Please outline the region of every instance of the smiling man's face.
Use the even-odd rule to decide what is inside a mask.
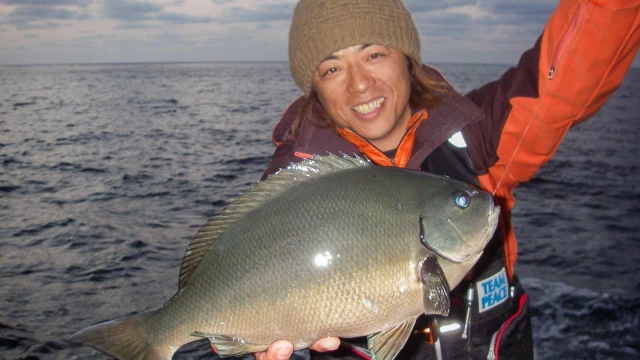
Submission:
[[[319,65],[313,77],[313,86],[318,94],[321,103],[331,119],[339,126],[349,128],[382,151],[388,151],[396,148],[406,132],[406,127],[411,117],[409,102],[411,83],[406,57],[400,51],[381,45],[359,45],[346,48],[334,53]]]

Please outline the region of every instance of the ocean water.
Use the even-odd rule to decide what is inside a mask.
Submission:
[[[191,237],[207,219],[259,179],[274,149],[270,140],[270,131],[290,101],[299,94],[284,63],[188,63],[27,66],[0,66],[0,359],[109,359],[95,350],[67,343],[64,338],[88,325],[160,306],[176,291],[180,261]],[[593,118],[571,130],[556,155],[530,182],[516,190],[517,204],[513,216],[519,240],[519,260],[516,270],[531,293],[536,359],[640,359],[640,160],[640,69],[631,69],[621,88]],[[438,64],[443,73],[463,93],[498,77],[507,66]],[[183,348],[175,358],[214,359],[205,342],[197,342]]]

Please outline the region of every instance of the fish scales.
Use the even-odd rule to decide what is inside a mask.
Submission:
[[[319,324],[323,326],[322,333],[340,332],[345,320],[358,324],[377,314],[371,309],[373,301],[379,312],[395,312],[408,304],[406,300],[389,301],[396,292],[397,282],[406,279],[406,251],[396,244],[405,238],[418,246],[418,219],[421,209],[415,209],[415,216],[403,215],[417,202],[398,189],[397,180],[392,177],[385,179],[376,171],[356,177],[343,172],[321,181],[309,180],[304,187],[298,187],[269,201],[249,214],[251,227],[239,223],[227,230],[193,276],[189,286],[179,296],[185,298],[183,307],[212,307],[211,312],[228,321],[223,325],[202,322],[193,326],[203,332],[223,334],[240,337],[248,343],[268,344],[275,334],[291,339],[294,334],[317,332]],[[419,282],[414,282],[414,302],[422,303],[422,292]],[[332,263],[325,271],[319,271],[315,259]],[[390,202],[391,190],[405,197]],[[371,209],[387,208],[378,216],[372,216]],[[342,336],[363,335],[361,327],[358,332],[347,333]],[[398,201],[404,204],[404,211],[398,210]],[[225,291],[217,291],[221,281]],[[258,331],[255,324],[265,324]],[[360,191],[342,191],[356,188]],[[337,304],[351,304],[346,307]]]
[[[356,164],[343,169],[318,172],[300,180],[296,179],[282,190],[263,198],[255,205],[241,196],[230,208],[242,208],[248,201],[250,211],[243,212],[217,236],[177,294],[160,309],[143,314],[136,322],[138,329],[154,349],[150,359],[169,358],[178,347],[196,339],[193,334],[210,337],[222,353],[227,355],[264,350],[275,340],[288,339],[297,349],[307,347],[321,337],[330,336],[352,337],[375,334],[411,321],[425,311],[425,286],[420,279],[419,267],[424,258],[437,256],[446,278],[441,281],[454,287],[474,263],[495,228],[495,210],[490,196],[470,189],[467,185],[444,178],[412,171]],[[448,222],[459,219],[461,211],[451,198],[459,191],[478,194],[477,209],[470,213],[468,222],[472,225],[470,248],[460,245],[466,224],[452,228]],[[95,343],[85,334],[76,339],[123,358],[126,351]],[[471,259],[461,264],[443,257],[448,252],[456,252],[470,251]],[[425,227],[423,237],[435,242],[427,247],[421,240],[421,224]],[[277,176],[284,177],[304,171],[294,169]],[[321,165],[330,160],[319,158],[314,160]],[[221,336],[232,340],[217,343]]]

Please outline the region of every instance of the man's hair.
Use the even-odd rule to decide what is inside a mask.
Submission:
[[[447,82],[441,81],[435,79],[423,69],[422,65],[412,58],[407,56],[407,63],[411,81],[410,84],[410,91],[409,106],[413,109],[430,109],[435,107],[443,101],[443,95],[448,92],[454,91],[452,87]],[[329,117],[322,105],[315,89],[311,88],[310,93],[305,96],[304,102],[299,111],[292,125],[289,130],[288,137],[294,140],[296,139],[303,124],[306,122],[313,126],[320,127],[335,127],[336,125]]]

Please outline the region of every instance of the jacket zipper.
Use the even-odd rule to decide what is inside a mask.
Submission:
[[[577,31],[579,23],[586,8],[583,4],[578,4],[578,7],[575,12],[571,22],[568,28],[562,37],[556,48],[551,66],[548,73],[548,79],[552,80],[554,76],[556,71],[556,67],[561,57],[564,53],[567,47],[571,41],[574,37]]]
[[[518,308],[518,310],[501,326],[499,330],[494,333],[491,340],[489,350],[486,359],[489,360],[499,360],[499,345],[502,339],[501,339],[504,332],[511,325],[512,321],[520,315],[524,309],[524,307],[528,297],[528,294],[524,293],[520,297]]]
[[[489,350],[487,356],[486,360],[496,360],[495,352],[497,335],[498,335],[499,331],[498,331],[494,333],[491,339],[490,344]]]

